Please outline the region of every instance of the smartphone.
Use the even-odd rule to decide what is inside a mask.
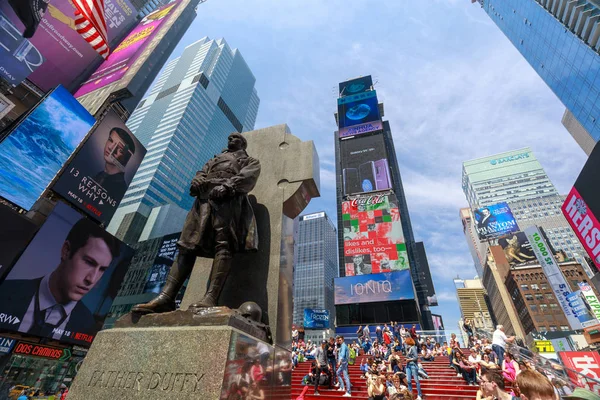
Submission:
[[[374,162],[375,169],[375,173],[376,189],[378,190],[382,190],[391,188],[391,185],[389,173],[389,169],[387,159],[382,159]]]
[[[359,168],[359,173],[360,187],[363,192],[368,192],[376,190],[375,179],[375,169],[373,160],[368,162],[360,165]]]
[[[344,193],[345,195],[360,192],[360,188],[359,181],[358,172],[356,168],[347,168],[343,170],[343,181]]]

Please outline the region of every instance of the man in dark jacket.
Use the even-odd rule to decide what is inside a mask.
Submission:
[[[228,148],[207,162],[191,182],[190,195],[195,196],[196,200],[186,219],[178,245],[180,251],[170,271],[167,281],[158,297],[148,303],[135,306],[132,311],[140,313],[161,313],[175,310],[175,297],[192,270],[197,257],[214,258],[210,276],[209,287],[203,299],[191,306],[193,308],[212,307],[216,305],[232,265],[233,254],[242,251],[258,250],[258,239],[254,214],[247,195],[254,187],[260,174],[260,162],[246,154],[247,140],[237,131],[228,137]]]

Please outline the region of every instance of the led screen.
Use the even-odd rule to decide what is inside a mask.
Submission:
[[[339,83],[339,93],[340,97],[345,96],[353,95],[367,91],[371,89],[373,85],[372,78],[370,75],[354,79]]]
[[[378,190],[386,190],[391,188],[391,177],[384,140],[381,134],[375,135],[343,140],[340,143],[343,187],[343,194],[346,195],[370,192]]]
[[[329,329],[329,317],[330,319],[329,311],[324,309],[312,309],[304,308],[304,318],[303,325],[305,329]]]
[[[376,92],[375,90],[366,92],[338,99],[338,115],[339,129],[343,128],[380,120],[381,116],[379,110]]]
[[[19,84],[41,65],[44,59],[40,51],[28,40],[23,38],[19,30],[8,18],[6,14],[0,11],[0,61],[0,76],[12,86],[14,87]]]
[[[493,205],[484,207],[474,210],[474,214],[477,232],[480,239],[485,240],[496,237],[519,231],[519,228],[515,219],[507,203],[504,202]]]
[[[387,272],[383,273],[336,278],[334,279],[335,293],[335,304],[347,304],[377,302],[414,299],[413,283],[411,277],[410,270],[401,270],[403,271]]]
[[[144,293],[159,293],[163,286],[166,282],[170,269],[173,264],[174,260],[178,253],[177,242],[180,236],[180,233],[176,233],[170,235],[164,236],[155,258],[152,266],[149,272],[148,279],[144,288]]]

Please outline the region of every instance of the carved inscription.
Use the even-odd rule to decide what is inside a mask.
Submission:
[[[95,370],[92,374],[87,386],[108,389],[123,389],[128,390],[143,391],[147,390],[152,391],[181,392],[194,393],[201,389],[200,383],[205,374],[193,373],[185,373],[159,372],[155,371],[151,372],[131,371],[109,371]]]

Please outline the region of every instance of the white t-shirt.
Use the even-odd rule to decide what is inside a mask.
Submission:
[[[498,345],[503,348],[505,348],[506,344],[507,337],[504,333],[504,332],[498,329],[496,329],[493,334],[492,346],[493,345]]]

